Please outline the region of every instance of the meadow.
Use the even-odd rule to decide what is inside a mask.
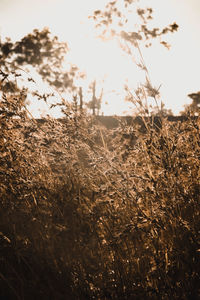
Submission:
[[[28,115],[23,105],[23,99],[4,94],[0,103],[0,206],[0,299],[88,299],[106,300],[111,299],[167,299],[198,299],[200,292],[199,286],[200,254],[199,234],[200,226],[199,210],[200,188],[200,117],[193,118],[188,115],[185,121],[171,122],[161,115],[157,125],[152,118],[143,118],[142,125],[119,120],[119,127],[108,129],[97,121],[96,117],[78,111],[76,105],[67,106],[63,121],[51,118],[38,121]]]

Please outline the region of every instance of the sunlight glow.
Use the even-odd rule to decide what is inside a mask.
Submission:
[[[67,59],[78,66],[81,71],[87,72],[87,78],[86,85],[93,80],[97,80],[104,88],[105,98],[104,96],[102,107],[104,114],[108,114],[112,112],[116,114],[121,114],[128,109],[131,105],[124,102],[124,83],[127,82],[132,88],[137,87],[138,83],[144,80],[144,74],[134,65],[133,60],[124,53],[120,48],[116,39],[105,41],[95,38],[95,31],[88,17],[94,10],[103,8],[107,0],[87,0],[83,1],[77,0],[72,1],[60,0],[48,0],[44,1],[36,0],[32,0],[28,1],[24,0],[14,1],[9,0],[0,5],[0,32],[2,36],[8,36],[16,40],[21,38],[35,28],[41,29],[46,26],[50,28],[51,32],[59,37],[60,40],[67,42],[71,50],[68,55]],[[200,5],[198,0],[183,1],[175,0],[162,1],[158,0],[140,0],[139,5],[145,4],[155,9],[153,25],[160,27],[165,26],[175,21],[180,25],[179,31],[173,35],[167,38],[172,46],[170,51],[155,43],[148,49],[142,48],[143,55],[149,69],[153,85],[158,86],[161,84],[161,92],[162,98],[167,108],[171,108],[176,113],[183,109],[183,104],[191,102],[187,97],[188,93],[200,90],[199,81],[200,58],[199,60],[200,46],[199,34],[200,26]],[[132,22],[137,22],[134,18]],[[16,14],[18,17],[16,23]]]

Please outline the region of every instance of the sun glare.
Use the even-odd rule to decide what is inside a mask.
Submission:
[[[72,1],[60,0],[45,0],[47,1],[33,0],[27,1],[25,0],[13,1],[9,0],[10,4],[1,6],[2,12],[0,11],[1,22],[0,32],[3,37],[10,37],[15,40],[21,39],[22,37],[31,32],[34,28],[43,29],[45,26],[49,28],[53,35],[57,35],[60,40],[68,43],[70,50],[67,56],[68,61],[78,66],[81,72],[86,71],[88,80],[80,82],[85,89],[94,79],[104,87],[104,103],[101,107],[105,115],[110,112],[119,113],[127,109],[127,105],[124,101],[124,84],[126,80],[131,87],[137,87],[137,84],[144,81],[144,74],[137,67],[129,56],[125,54],[119,46],[117,39],[105,40],[97,39],[95,29],[87,15],[92,15],[94,10],[99,9],[103,9],[108,0],[87,0],[83,1],[77,0]],[[151,75],[153,85],[158,86],[162,84],[161,90],[164,102],[170,108],[176,113],[180,111],[184,103],[188,102],[187,94],[199,89],[199,77],[198,75],[200,66],[199,53],[200,45],[198,34],[200,26],[198,9],[199,5],[196,0],[191,0],[190,3],[186,0],[168,0],[166,3],[159,0],[139,0],[139,6],[143,3],[151,7],[155,10],[154,17],[156,27],[163,27],[175,21],[180,25],[179,31],[168,39],[172,46],[170,51],[160,47],[159,43],[148,49],[144,49],[143,54]],[[134,18],[130,22],[137,22]],[[18,18],[16,23],[16,14]]]

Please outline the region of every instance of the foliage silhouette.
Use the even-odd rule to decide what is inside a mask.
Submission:
[[[1,75],[5,75],[1,82],[4,82],[3,89],[9,91],[11,88],[8,84],[5,79],[7,73],[13,73],[16,77],[20,76],[19,73],[20,68],[29,72],[29,68],[30,66],[34,67],[43,80],[48,83],[52,86],[61,91],[74,88],[73,83],[73,79],[75,76],[78,69],[76,66],[72,65],[69,72],[63,71],[62,65],[65,56],[68,50],[67,43],[59,42],[56,36],[52,37],[50,33],[49,29],[45,28],[40,31],[36,29],[31,33],[22,38],[21,40],[13,43],[8,39],[0,44],[0,63]],[[12,91],[17,89],[16,85],[16,81],[10,82],[9,80],[9,85],[12,84]],[[28,81],[33,81],[30,75]]]
[[[162,44],[166,47],[170,46],[163,40],[161,38],[168,33],[177,31],[179,26],[174,22],[174,23],[163,28],[149,28],[148,24],[153,18],[153,9],[148,7],[149,8],[140,8],[136,6],[136,0],[122,1],[116,0],[114,1],[109,1],[106,6],[104,10],[96,10],[90,18],[94,20],[97,28],[101,28],[101,32],[99,36],[103,38],[110,37],[118,37],[120,40],[123,39],[129,42],[133,45],[137,46],[138,41],[143,41],[147,47],[151,46],[151,40],[156,38],[160,38],[160,42]],[[139,20],[137,20],[137,26],[132,21],[131,25],[131,29],[135,28],[135,31],[126,30],[127,26],[132,20],[134,16],[139,16]]]

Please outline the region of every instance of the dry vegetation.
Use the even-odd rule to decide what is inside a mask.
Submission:
[[[146,119],[145,133],[135,126],[122,124],[119,129],[108,130],[94,123],[94,119],[79,113],[73,105],[66,109],[66,116],[62,123],[54,119],[37,122],[33,119],[29,118],[20,99],[5,94],[1,97],[0,108],[0,199],[1,203],[0,214],[0,299],[7,299],[120,299],[197,299],[199,295],[200,246],[199,241],[200,220],[199,216],[200,184],[200,126],[199,119],[188,118],[186,122],[178,122],[172,125],[163,116],[160,128],[152,125],[152,120]]]

